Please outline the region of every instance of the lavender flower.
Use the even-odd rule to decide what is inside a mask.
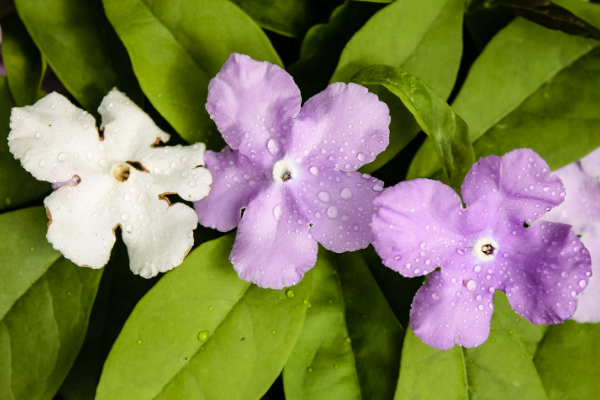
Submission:
[[[245,55],[233,54],[210,84],[207,109],[229,146],[219,153],[207,152],[205,156],[206,165],[213,175],[213,185],[209,196],[194,204],[201,224],[226,232],[238,226],[237,236],[230,259],[241,278],[267,288],[279,288],[296,284],[316,262],[319,241],[326,249],[336,252],[352,251],[366,247],[372,239],[370,224],[374,210],[373,201],[383,189],[383,182],[355,171],[372,160],[388,146],[390,115],[386,105],[361,85],[336,83],[307,101],[301,109],[301,94],[290,75],[278,66],[253,60]]]
[[[571,224],[574,231],[589,250],[593,261],[592,268],[594,275],[600,275],[600,171],[600,148],[580,160],[554,172],[564,182],[567,193],[564,203],[548,213],[545,217],[551,221]],[[573,319],[579,322],[600,322],[600,277],[592,276],[585,291],[578,296],[578,306]]]
[[[493,298],[496,290],[506,291],[511,307],[520,315],[536,324],[555,324],[571,317],[577,306],[577,295],[586,287],[591,274],[589,253],[568,225],[537,220],[564,200],[565,192],[560,179],[551,175],[545,161],[530,149],[519,149],[500,157],[492,156],[481,159],[473,165],[462,185],[462,196],[469,208],[463,208],[459,196],[449,187],[439,182],[425,179],[402,182],[381,195],[374,203],[380,208],[373,218],[374,245],[385,265],[408,277],[432,274],[415,296],[410,316],[412,330],[427,344],[438,349],[450,349],[456,344],[475,348],[488,338],[493,307]],[[433,272],[438,266],[442,270]]]

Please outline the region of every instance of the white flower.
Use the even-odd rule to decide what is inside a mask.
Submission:
[[[49,219],[47,240],[67,258],[80,266],[100,268],[107,264],[115,239],[115,229],[120,225],[123,239],[127,246],[132,271],[146,278],[168,271],[180,264],[193,245],[193,231],[197,225],[197,216],[194,210],[181,203],[171,205],[165,195],[176,194],[188,201],[198,201],[208,194],[212,180],[209,170],[203,168],[205,144],[189,146],[157,147],[159,143],[168,141],[169,135],[158,128],[150,118],[121,92],[113,90],[104,99],[98,110],[103,119],[100,134],[92,116],[72,104],[62,95],[55,93],[49,94],[32,106],[12,109],[9,139],[10,151],[36,179],[57,183],[73,180],[74,186],[61,186],[44,200]]]

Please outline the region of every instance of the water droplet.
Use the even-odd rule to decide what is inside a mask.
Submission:
[[[295,297],[295,293],[291,290],[288,290],[286,294],[288,298],[292,299],[293,298]]]
[[[348,188],[343,188],[341,192],[341,197],[345,200],[349,200],[352,196],[352,191]]]
[[[327,209],[327,216],[330,218],[336,218],[338,215],[338,211],[337,207],[333,206],[332,206]]]
[[[132,231],[132,225],[127,225],[125,228],[126,232],[127,232],[131,233]]]
[[[308,367],[307,370],[307,372],[312,373],[313,371],[314,370],[310,367]]]
[[[273,208],[273,214],[276,221],[277,221],[280,219],[282,212],[280,203]]]
[[[10,206],[12,203],[12,198],[8,197],[6,197],[4,201],[5,206]]]
[[[383,190],[383,185],[380,183],[378,183],[374,185],[373,188],[374,191],[378,191],[378,192]]]
[[[365,160],[365,155],[362,153],[358,153],[357,156],[358,160],[362,162],[363,161]]]
[[[433,293],[432,296],[433,299],[435,300],[439,300],[439,295],[437,293]]]
[[[474,272],[478,273],[481,272],[481,267],[482,266],[478,265],[474,267]]]
[[[208,330],[204,330],[200,332],[199,332],[198,336],[198,340],[202,342],[206,342],[208,339],[209,335],[209,331]]]
[[[137,342],[138,345],[141,345],[142,344],[142,340],[140,339],[138,339]]]
[[[587,284],[588,283],[584,280],[580,280],[579,282],[579,286],[582,288],[585,288]]]
[[[107,161],[105,159],[101,159],[100,161],[99,159],[99,165],[101,168],[105,168],[107,165]]]
[[[315,176],[317,176],[319,172],[319,169],[315,166],[313,166],[309,168],[310,173],[314,175]]]
[[[275,335],[276,333],[275,329],[274,331],[273,329],[272,334]]]
[[[326,191],[322,191],[318,193],[318,198],[323,202],[329,202],[331,199],[330,194]]]
[[[43,168],[46,164],[47,163],[43,160],[40,160],[39,162],[39,166]]]
[[[279,145],[278,141],[272,138],[268,140],[267,144],[267,148],[270,154],[275,155],[279,152]]]
[[[41,132],[36,132],[35,137],[35,138],[39,140],[40,139],[42,139],[42,135]]]
[[[59,162],[64,162],[66,160],[67,156],[65,153],[59,153],[57,158]]]
[[[210,305],[208,308],[209,311],[212,311],[213,309],[212,305],[211,307]]]
[[[475,290],[477,285],[475,281],[473,280],[469,280],[466,285],[467,289],[471,291],[473,291]]]
[[[35,249],[35,247],[30,247],[30,251],[34,251]]]
[[[129,215],[126,213],[125,213],[121,215],[121,219],[125,221],[129,218]]]
[[[351,343],[351,338],[347,337],[349,338],[346,338],[346,342],[349,343]]]

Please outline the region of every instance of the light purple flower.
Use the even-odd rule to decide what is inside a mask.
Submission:
[[[537,220],[564,200],[565,192],[560,179],[551,175],[545,161],[530,149],[518,149],[501,157],[492,156],[481,159],[473,165],[462,185],[462,196],[468,207],[463,209],[459,196],[449,187],[437,181],[424,179],[402,182],[383,193],[375,202],[379,209],[373,218],[374,245],[385,265],[407,277],[432,274],[415,296],[410,315],[412,329],[426,344],[439,349],[448,349],[457,344],[467,347],[479,346],[489,335],[495,290],[506,291],[511,306],[519,315],[536,324],[555,324],[571,317],[577,306],[576,296],[587,286],[591,263],[589,253],[568,225]]]
[[[316,262],[318,243],[335,252],[353,251],[367,247],[372,238],[370,223],[374,209],[373,202],[383,189],[383,182],[355,171],[372,160],[388,146],[390,117],[388,107],[364,87],[354,84],[334,83],[307,101],[301,109],[301,94],[290,75],[278,66],[256,61],[245,55],[233,54],[210,84],[207,109],[228,145],[219,153],[207,152],[204,160],[214,179],[210,195],[194,204],[201,224],[224,232],[238,226],[236,239],[230,258],[240,277],[266,288],[279,288],[296,284]]]
[[[548,213],[545,218],[551,221],[571,224],[574,231],[589,250],[592,258],[592,269],[594,276],[590,277],[589,283],[585,291],[578,296],[578,306],[573,319],[579,322],[600,322],[600,181],[600,148],[580,160],[554,172],[563,181],[567,192],[564,203]]]

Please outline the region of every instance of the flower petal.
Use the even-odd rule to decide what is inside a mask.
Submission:
[[[485,217],[468,220],[470,214],[461,210],[461,201],[454,190],[440,182],[426,179],[415,180],[402,182],[386,190],[374,203],[379,209],[373,218],[374,247],[382,259],[384,265],[408,277],[420,276],[432,271],[439,266],[445,268],[460,264],[471,255],[464,236],[480,231],[488,223]]]
[[[481,345],[489,337],[490,323],[493,312],[493,305],[494,291],[480,290],[470,290],[463,282],[465,281],[451,272],[443,271],[431,274],[424,286],[420,288],[415,297],[412,306],[410,315],[411,327],[415,334],[426,344],[438,349],[450,349],[456,344],[469,348]]]
[[[355,84],[334,83],[328,86],[325,90],[306,101],[294,123],[291,143],[288,147],[287,156],[293,160],[303,159],[307,165],[333,169],[356,170],[365,164],[372,162],[389,144],[389,125],[391,120],[388,107],[374,94],[369,92],[365,87]]]
[[[571,230],[570,225],[541,221],[524,230],[524,235],[505,235],[502,240],[502,249],[506,272],[502,286],[508,297],[510,305],[519,315],[536,324],[555,324],[571,318],[577,306],[576,296],[587,286],[591,270],[591,259],[588,252],[579,239]]]
[[[303,166],[300,172],[301,178],[298,184],[292,182],[294,197],[301,205],[303,213],[313,225],[310,230],[314,239],[320,243],[327,249],[338,253],[366,248],[372,240],[372,233],[370,225],[374,211],[373,202],[383,189],[383,182],[366,175],[362,177],[360,173],[355,171],[345,172],[325,169],[317,170]]]
[[[68,181],[75,176],[85,177],[97,169],[98,161],[90,158],[87,154],[97,154],[99,159],[105,157],[105,151],[98,149],[101,143],[94,118],[86,112],[74,106],[70,101],[60,94],[54,92],[44,97],[33,105],[20,108],[13,108],[11,115],[10,132],[8,138],[9,147],[16,159],[20,159],[23,167],[37,179],[55,183]]]
[[[546,162],[536,153],[529,149],[517,149],[501,157],[491,156],[481,159],[474,164],[465,178],[461,188],[461,193],[466,204],[470,207],[477,202],[483,202],[490,209],[503,209],[507,215],[521,222],[536,220],[564,200],[565,193],[562,183],[559,178],[550,174],[550,170]]]
[[[264,288],[280,289],[286,286],[292,286],[299,282],[307,271],[315,265],[318,251],[318,246],[315,240],[310,236],[308,222],[302,215],[290,193],[280,186],[273,185],[251,201],[239,224],[235,242],[230,258],[234,267],[242,279],[253,282]]]
[[[206,109],[216,124],[227,144],[234,150],[238,150],[253,162],[269,167],[277,155],[283,153],[293,120],[300,110],[301,100],[300,91],[289,74],[279,66],[254,60],[248,56],[240,54],[232,54],[215,78],[210,81]]]
[[[600,148],[593,151],[586,156],[580,160],[581,165],[583,170],[590,176],[600,180]]]
[[[223,233],[236,227],[240,221],[242,209],[246,207],[255,196],[270,184],[263,171],[255,168],[246,158],[237,151],[232,151],[229,147],[225,147],[221,152],[217,153],[207,151],[205,155],[206,166],[213,176],[213,182],[211,190],[208,196],[194,204],[201,225],[217,229]]]
[[[589,281],[584,291],[579,294],[577,298],[578,302],[577,308],[572,319],[581,323],[596,323],[600,322],[600,262],[598,262],[600,255],[600,235],[596,233],[592,234],[590,233],[581,238],[582,242],[590,252],[593,261],[592,268],[592,276],[589,277]]]

